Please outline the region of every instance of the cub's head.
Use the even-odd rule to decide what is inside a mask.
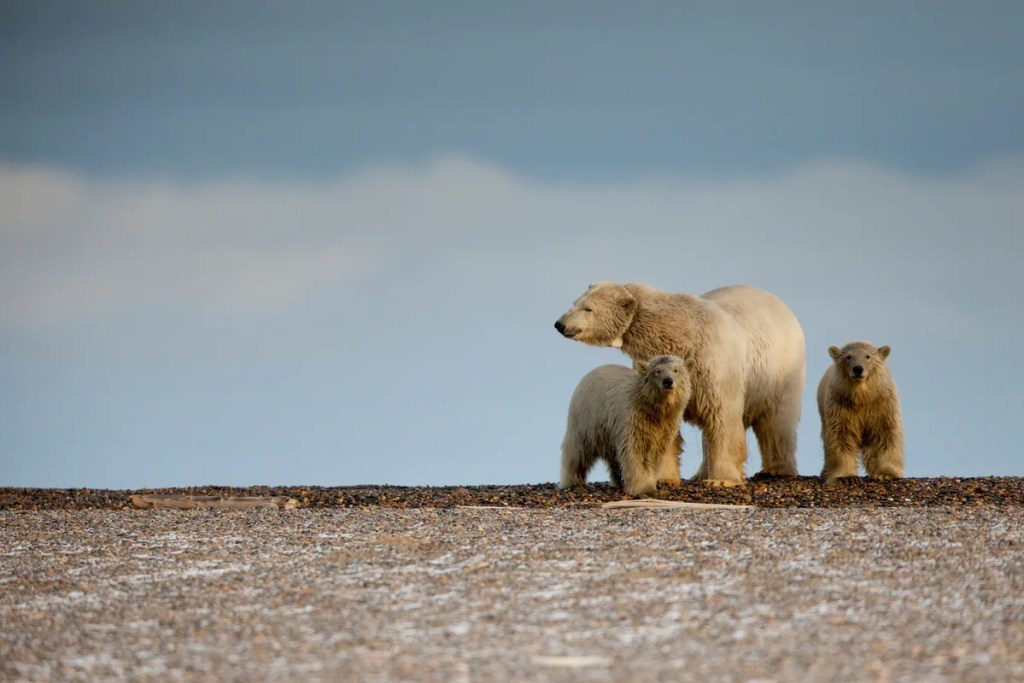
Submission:
[[[613,282],[600,282],[589,287],[555,323],[556,330],[567,338],[594,346],[607,346],[622,347],[622,337],[631,324],[637,308],[637,301],[623,285]]]
[[[854,382],[861,382],[867,379],[883,365],[890,352],[890,346],[875,347],[872,343],[861,341],[855,341],[847,344],[841,348],[834,346],[829,347],[829,353],[835,364],[837,371],[844,377]]]
[[[685,362],[678,357],[670,355],[661,355],[653,358],[645,362],[641,361],[635,362],[635,368],[641,375],[648,389],[666,392],[674,392],[688,399],[690,392],[690,374]]]

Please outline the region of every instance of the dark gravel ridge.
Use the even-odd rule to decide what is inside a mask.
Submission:
[[[464,505],[537,508],[566,508],[591,506],[628,497],[606,483],[592,484],[580,489],[561,491],[552,483],[537,484],[421,487],[378,485],[339,486],[253,486],[249,487],[207,486],[129,490],[32,488],[0,488],[0,510],[122,509],[131,507],[130,494],[167,494],[257,496],[290,496],[304,508],[359,507],[414,508],[450,508]],[[1024,477],[932,478],[910,478],[890,481],[850,480],[829,488],[819,477],[773,478],[754,477],[745,486],[732,488],[709,488],[694,482],[685,482],[679,488],[660,488],[657,497],[668,500],[708,503],[746,504],[767,508],[902,507],[980,506],[1024,507]]]

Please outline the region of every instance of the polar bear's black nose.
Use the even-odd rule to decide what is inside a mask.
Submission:
[[[863,367],[859,365],[856,365],[852,367],[853,376],[857,377],[861,377],[863,374]]]
[[[560,321],[562,320],[557,320],[554,324],[555,329],[560,333],[564,333],[565,329],[565,325]]]
[[[673,386],[673,380],[671,377],[667,377],[662,380],[662,384],[665,389],[671,389]]]

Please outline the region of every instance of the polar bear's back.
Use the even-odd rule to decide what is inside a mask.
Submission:
[[[581,379],[572,396],[570,403],[568,421],[578,430],[593,434],[600,432],[621,432],[624,422],[628,417],[631,392],[640,375],[632,369],[624,366],[610,364],[593,369]]]

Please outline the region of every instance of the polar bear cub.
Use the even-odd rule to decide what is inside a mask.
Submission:
[[[854,341],[841,348],[833,346],[828,349],[833,362],[826,370],[818,386],[817,401],[822,424],[822,437],[824,448],[824,466],[822,475],[830,485],[838,479],[857,476],[858,452],[869,477],[884,479],[904,477],[904,431],[897,391],[886,361],[890,353],[890,346],[876,347],[868,342]]]
[[[679,433],[683,412],[690,399],[691,389],[690,373],[685,362],[678,357],[663,355],[636,364],[636,370],[617,365],[605,365],[592,370],[582,378],[571,398],[562,450],[560,488],[585,484],[587,475],[599,458],[607,463],[613,483],[629,495],[653,494],[659,481],[678,485],[682,439]]]

